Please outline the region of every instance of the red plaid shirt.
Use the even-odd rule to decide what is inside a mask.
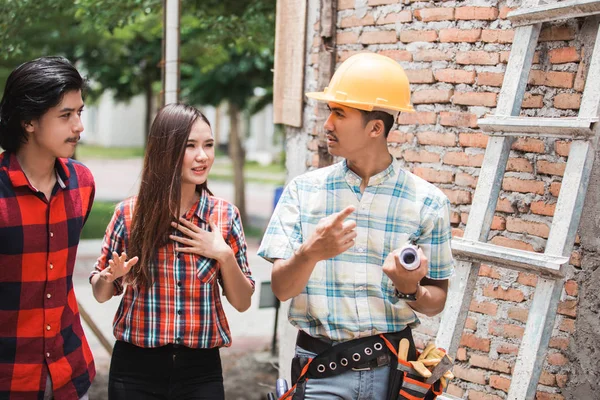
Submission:
[[[113,323],[115,338],[138,346],[146,348],[163,346],[172,343],[194,348],[226,347],[231,345],[230,331],[222,305],[219,287],[222,283],[218,264],[215,260],[187,253],[176,253],[174,241],[170,241],[167,245],[159,249],[156,256],[157,266],[154,270],[154,284],[149,287],[137,287],[127,286]],[[183,217],[204,229],[209,229],[209,219],[216,223],[229,246],[233,249],[239,267],[254,287],[246,256],[246,244],[241,221],[237,208],[223,200],[204,194],[200,199]],[[124,251],[131,257],[136,256],[127,252],[134,206],[136,198],[132,197],[119,204],[106,231],[101,254],[90,277],[106,268],[113,251],[119,254]],[[123,293],[122,277],[114,281],[116,295]],[[181,236],[180,232],[174,229],[172,233]]]
[[[56,165],[57,182],[49,200],[29,183],[14,154],[6,152],[0,154],[0,399],[42,399],[48,372],[52,380],[55,399],[77,399],[86,393],[95,375],[94,361],[82,328],[73,286],[72,276],[80,233],[92,206],[95,191],[93,177],[86,167],[72,160],[58,159]]]

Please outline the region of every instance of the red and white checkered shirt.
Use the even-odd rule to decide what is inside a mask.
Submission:
[[[3,152],[0,156],[0,399],[42,399],[49,372],[51,376],[55,400],[80,398],[87,392],[95,375],[94,361],[81,325],[72,277],[80,234],[91,209],[95,191],[93,178],[86,166],[69,159],[58,159],[55,166],[57,181],[49,202],[44,195],[30,184],[13,153]]]
[[[124,294],[114,320],[114,334],[117,339],[145,348],[158,347],[173,343],[192,348],[226,347],[231,345],[230,329],[222,306],[219,285],[222,284],[218,264],[215,260],[192,254],[175,252],[175,241],[170,241],[167,245],[157,250],[153,285],[134,287],[127,285],[124,290],[122,278],[115,280],[115,295]],[[221,199],[204,194],[197,203],[193,205],[184,218],[203,229],[209,229],[208,219],[216,223],[227,243],[233,250],[239,267],[254,287],[246,255],[246,244],[240,216],[236,207]],[[102,252],[89,279],[107,267],[113,251],[121,254],[124,250],[130,258],[136,256],[128,252],[131,224],[136,197],[132,197],[118,204],[112,219],[107,228],[102,247]],[[172,234],[181,236],[180,232],[173,228]]]

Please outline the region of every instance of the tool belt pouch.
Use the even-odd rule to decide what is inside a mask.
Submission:
[[[419,374],[412,366],[412,364],[399,360],[397,367],[398,371],[403,375],[402,384],[399,390],[398,399],[405,400],[421,400],[419,399],[431,400],[435,399],[438,395],[442,394],[442,388],[440,380],[437,381],[431,384],[425,382],[426,379]]]

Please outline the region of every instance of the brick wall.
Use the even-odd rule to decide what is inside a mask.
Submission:
[[[389,150],[409,170],[441,188],[452,202],[451,222],[454,236],[462,236],[469,214],[471,200],[475,189],[488,138],[478,128],[476,119],[494,112],[515,32],[506,16],[511,9],[519,6],[520,1],[510,1],[510,9],[504,1],[476,2],[487,6],[473,6],[474,1],[415,2],[410,0],[338,0],[336,49],[338,63],[361,51],[374,51],[395,59],[404,67],[410,79],[416,113],[399,115],[397,128],[389,136]],[[457,357],[456,379],[449,387],[449,393],[470,400],[505,399],[510,383],[512,370],[536,285],[536,277],[483,264]],[[569,141],[520,138],[513,144],[489,240],[494,244],[534,251],[544,251],[569,149]],[[544,25],[530,76],[522,113],[529,116],[574,116],[579,106],[585,77],[584,46],[578,40],[580,22],[573,20],[561,25]],[[570,362],[566,356],[570,336],[574,331],[578,297],[577,277],[580,272],[582,256],[578,241],[571,257],[571,262],[537,395],[538,399],[558,400],[565,398],[562,393],[569,380]],[[307,169],[319,166],[315,120],[316,106],[312,101],[307,104],[304,132],[314,137],[307,144]],[[307,42],[308,57],[305,87],[309,90],[318,89],[314,78],[318,73],[318,54],[321,49],[317,17],[313,39]],[[437,332],[439,318],[424,318],[415,339],[420,347]],[[309,7],[318,7],[320,1],[310,0]]]

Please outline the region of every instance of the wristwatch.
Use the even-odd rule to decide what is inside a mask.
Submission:
[[[410,294],[407,294],[400,292],[396,289],[395,290],[395,296],[399,299],[407,301],[415,301],[417,300],[416,296],[419,290],[420,283],[417,283],[417,287],[414,293]]]

